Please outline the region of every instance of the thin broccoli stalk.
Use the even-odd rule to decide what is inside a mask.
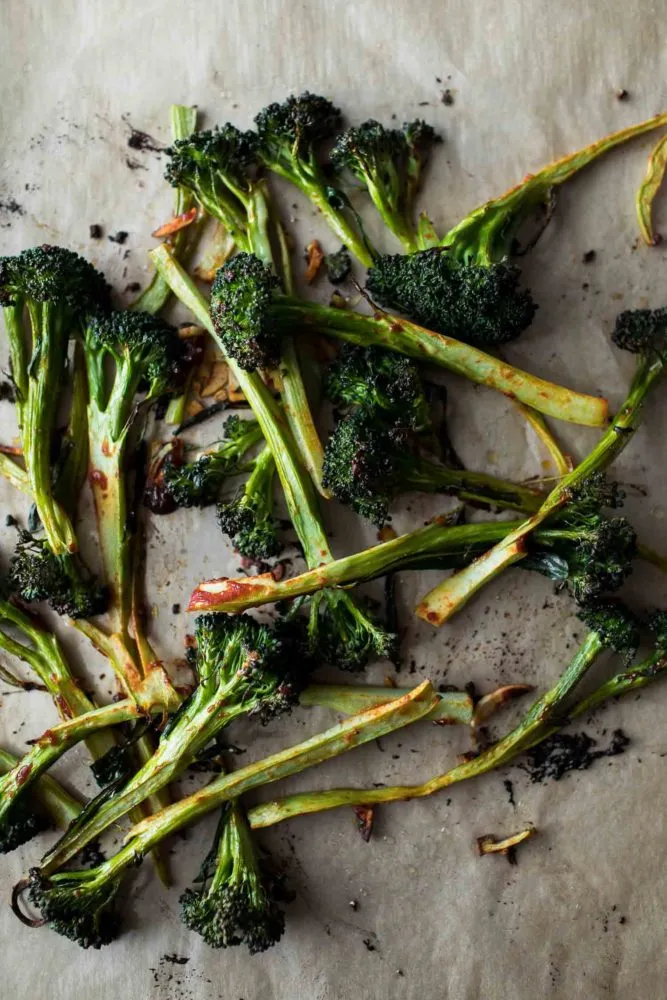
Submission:
[[[145,717],[146,712],[138,706],[134,699],[129,698],[98,708],[50,727],[36,740],[31,741],[31,748],[12,769],[0,778],[0,829],[7,823],[21,798],[33,784],[43,774],[65,753],[74,746],[102,731],[129,722],[135,722]],[[152,714],[161,715],[162,707],[155,705]]]
[[[567,700],[607,644],[594,629],[584,641],[556,685],[537,700],[518,725],[507,735],[477,756],[419,785],[391,786],[367,789],[344,788],[294,794],[253,807],[248,811],[248,821],[252,829],[267,827],[291,818],[344,806],[371,805],[429,796],[458,782],[472,778],[508,764],[518,756],[554,734],[575,718],[592,710],[608,698],[638,690],[663,675],[667,663],[663,647],[658,649],[637,666],[629,667],[568,708]]]
[[[547,203],[553,191],[606,152],[638,136],[667,125],[667,113],[662,113],[637,124],[613,133],[526,176],[524,180],[501,196],[478,207],[442,238],[441,244],[455,255],[467,261],[473,256],[481,264],[491,264],[506,254],[521,224],[536,207]]]
[[[348,556],[333,561],[290,578],[276,579],[269,573],[233,579],[223,578],[203,582],[192,592],[188,611],[216,611],[234,613],[264,604],[288,600],[315,593],[323,588],[348,587],[402,570],[459,567],[467,564],[485,551],[489,544],[499,543],[523,526],[523,521],[503,521],[453,525],[441,517],[418,529]],[[595,540],[596,525],[583,520],[581,525],[557,525],[536,530],[533,539],[537,551],[545,553],[565,551],[582,546],[588,539]],[[613,534],[621,535],[620,525],[615,521],[611,524]],[[628,544],[628,556],[635,547]],[[619,548],[619,555],[626,550]]]
[[[67,427],[60,443],[60,451],[54,472],[56,498],[73,521],[76,516],[78,504],[88,471],[87,391],[86,368],[82,345],[77,342],[74,346],[71,386],[71,400]]]
[[[323,485],[323,469],[324,451],[320,437],[315,425],[302,374],[303,362],[298,353],[294,335],[289,331],[283,335],[281,343],[280,363],[278,369],[282,402],[300,455],[320,495],[327,499],[331,499],[331,492]],[[290,296],[294,294],[294,286],[290,252],[287,242],[285,232],[280,220],[276,219],[275,224],[280,249],[282,282],[286,293]]]
[[[19,894],[29,887],[29,898],[41,911],[43,918],[51,928],[87,947],[99,947],[112,939],[117,928],[112,916],[115,897],[125,871],[138,863],[149,850],[177,831],[253,788],[293,775],[420,719],[434,709],[435,701],[432,686],[426,681],[396,701],[360,713],[313,737],[227,775],[220,776],[203,789],[185,798],[131,828],[125,839],[125,845],[111,858],[94,868],[50,874],[42,869],[33,870],[28,881],[15,886],[14,903],[17,908]]]
[[[532,533],[551,516],[567,504],[574,489],[592,474],[608,467],[629,444],[642,421],[646,397],[663,372],[664,362],[660,355],[656,354],[639,362],[627,397],[604,435],[586,458],[554,488],[536,513],[468,567],[454,574],[429,592],[422,600],[415,611],[418,616],[436,627],[441,625],[460,609],[484,586],[509,566],[518,562],[527,555],[527,541]]]
[[[128,308],[156,315],[166,306],[172,292],[159,274],[155,271],[149,284],[131,304]],[[171,134],[174,141],[185,139],[197,129],[197,108],[171,104],[170,111]],[[192,226],[179,230],[170,237],[169,242],[172,251],[179,260],[187,256],[198,236],[195,222],[194,235]],[[175,194],[173,212],[175,217],[182,216],[194,206],[193,194],[186,187],[178,187]]]
[[[348,715],[352,715],[395,700],[406,695],[410,689],[368,685],[332,684],[313,684],[307,686],[299,696],[299,706],[327,708]],[[474,707],[472,697],[464,691],[436,693],[437,703],[431,712],[424,717],[424,721],[435,721],[449,725],[472,725],[474,720]]]
[[[551,383],[516,368],[472,346],[419,326],[406,319],[378,311],[371,317],[351,311],[276,296],[269,312],[282,329],[315,329],[339,339],[364,346],[373,345],[402,353],[419,361],[433,363],[518,400],[540,412],[558,419],[587,426],[604,427],[607,420],[607,401],[603,398],[582,394]]]
[[[7,454],[0,452],[0,475],[5,479],[18,491],[30,497],[32,496],[31,485],[29,477],[25,469],[20,466],[14,459]]]
[[[58,828],[65,829],[79,816],[83,807],[80,801],[74,796],[59,782],[47,773],[40,777],[31,790],[30,798],[35,801],[39,810],[44,813],[53,826]],[[0,747],[0,775],[6,774],[19,763],[19,757]]]
[[[573,465],[572,458],[564,452],[560,444],[541,413],[516,399],[511,401],[517,411],[527,422],[547,452],[559,476],[563,476],[572,471]]]
[[[85,714],[93,710],[95,706],[91,700],[83,691],[71,671],[57,637],[39,626],[37,622],[11,603],[0,599],[0,648],[28,664],[44,685],[52,697],[61,718],[65,719]],[[117,744],[110,733],[96,733],[85,741],[93,759],[97,760]],[[21,633],[22,639],[14,638],[5,631],[6,624],[11,625]]]

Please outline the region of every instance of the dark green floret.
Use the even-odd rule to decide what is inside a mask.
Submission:
[[[259,858],[246,821],[238,803],[234,802],[223,811],[216,833],[213,847],[203,864],[196,882],[200,884],[200,889],[189,888],[180,898],[182,919],[186,926],[200,935],[211,948],[222,948],[245,945],[251,954],[262,952],[278,942],[284,933],[285,922],[284,913],[279,903],[289,898],[280,880],[271,874]]]
[[[278,522],[274,515],[274,489],[275,463],[269,449],[265,448],[256,459],[252,470],[241,495],[231,502],[219,504],[217,512],[218,523],[222,532],[232,539],[235,547],[241,556],[257,561],[263,561],[278,556],[282,547],[277,534]]]
[[[345,591],[341,589],[330,588],[316,592],[309,600],[308,638],[311,655],[316,661],[320,658],[330,665],[349,672],[356,672],[363,670],[369,659],[380,658],[392,659],[397,650],[397,636],[373,620],[369,613]]]
[[[403,422],[417,430],[425,429],[430,423],[429,409],[418,368],[411,360],[404,356],[375,347],[363,347],[346,343],[342,348],[336,359],[329,367],[326,374],[325,391],[329,399],[338,407],[348,409],[353,407],[372,408],[384,411],[390,415],[400,416]]]
[[[654,310],[646,309],[640,309],[632,311],[625,311],[617,317],[612,339],[616,346],[632,353],[650,354],[654,352],[660,355],[664,354],[667,343],[667,307]]]
[[[75,618],[88,618],[102,613],[106,610],[108,595],[94,580],[85,578],[85,572],[76,558],[68,555],[54,556],[45,538],[36,538],[27,531],[20,530],[17,546],[9,567],[8,585],[12,592],[28,603],[46,601],[59,614]]]
[[[50,827],[50,823],[45,811],[37,806],[33,797],[29,795],[22,795],[15,799],[0,824],[0,853],[9,853],[31,840],[40,833]]]
[[[83,315],[88,311],[108,304],[109,288],[103,276],[90,264],[76,253],[64,248],[47,244],[25,250],[14,257],[0,257],[0,304],[6,305],[28,301],[56,304],[62,319]]]
[[[505,260],[489,265],[460,262],[446,248],[433,248],[416,253],[404,255],[386,255],[377,258],[368,273],[367,288],[371,296],[381,304],[401,312],[424,327],[477,346],[499,346],[518,337],[531,323],[537,308],[529,292],[519,287],[520,272],[517,267]]]
[[[639,620],[626,606],[619,602],[608,600],[599,600],[590,603],[579,609],[578,616],[590,630],[598,633],[604,645],[626,658],[631,659],[639,646],[641,637],[641,624]]]
[[[243,369],[251,371],[257,368],[269,368],[277,364],[280,354],[279,338],[270,321],[270,308],[274,293],[279,287],[278,280],[269,267],[252,254],[240,253],[235,256],[217,272],[211,290],[211,316],[217,333],[221,339],[227,352]]]
[[[51,929],[85,948],[97,949],[112,942],[119,933],[119,921],[115,906],[120,879],[107,876],[104,864],[97,868],[69,873],[63,873],[46,878],[35,869],[31,870],[28,897],[31,903],[39,909],[43,918]]]

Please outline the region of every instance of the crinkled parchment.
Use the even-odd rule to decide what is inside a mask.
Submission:
[[[146,280],[150,231],[170,216],[171,194],[161,179],[164,157],[127,146],[132,126],[166,144],[170,102],[198,104],[209,123],[228,119],[245,125],[263,104],[307,87],[338,100],[351,121],[424,116],[446,137],[422,197],[440,229],[550,159],[664,108],[666,62],[659,5],[630,0],[601,4],[532,0],[359,0],[183,3],[176,0],[59,1],[3,0],[0,38],[1,124],[0,245],[3,254],[43,241],[67,244],[105,268],[121,292],[129,282]],[[196,873],[212,826],[206,823],[172,845],[177,887],[165,893],[146,862],[132,879],[127,933],[109,949],[87,954],[48,931],[31,931],[14,920],[7,903],[11,885],[38,856],[36,843],[0,861],[1,994],[11,999],[244,1000],[516,1000],[662,997],[667,969],[664,947],[664,794],[667,688],[658,685],[641,697],[607,709],[585,728],[600,740],[620,723],[633,740],[628,753],[557,782],[535,785],[516,767],[426,800],[382,808],[371,843],[363,843],[347,810],[296,821],[268,832],[261,839],[286,868],[297,894],[281,946],[252,959],[242,950],[214,953],[178,922],[178,893]],[[648,136],[593,168],[560,195],[557,215],[524,269],[541,309],[530,331],[506,352],[511,361],[557,381],[621,400],[633,364],[609,348],[608,333],[620,308],[664,303],[666,251],[638,246],[633,200],[653,139]],[[517,570],[510,572],[438,633],[411,617],[410,610],[431,579],[404,576],[399,584],[406,664],[400,680],[477,685],[480,691],[513,679],[545,686],[561,669],[583,627],[548,582]],[[154,636],[164,654],[178,656],[189,621],[171,610],[201,577],[233,572],[236,564],[208,513],[183,512],[150,525],[150,550]],[[540,472],[542,456],[517,414],[504,399],[448,378],[453,439],[469,464],[516,477]],[[291,788],[420,780],[446,768],[470,743],[465,731],[421,725],[292,781]],[[667,414],[664,396],[650,404],[647,425],[617,467],[629,490],[628,509],[649,543],[666,549],[664,454]],[[55,717],[46,695],[13,693],[2,686],[1,741],[18,752]],[[331,724],[331,715],[310,708],[271,728],[238,727],[232,735],[251,759]],[[519,850],[518,866],[474,854],[477,835],[513,833],[532,821],[540,834]],[[284,205],[301,246],[316,233],[331,250],[337,247],[301,198],[288,191]],[[644,570],[634,575],[627,592],[637,607],[662,603],[666,587],[656,572]],[[333,543],[340,554],[374,538],[356,520],[332,514]],[[400,530],[417,524],[439,505],[414,502],[395,517]],[[596,434],[559,426],[567,446],[581,456]],[[56,769],[81,784],[84,751]],[[69,632],[64,636],[81,669],[97,666]],[[2,487],[2,509],[25,515],[25,502]],[[2,440],[15,434],[11,408],[1,404]],[[381,663],[367,672],[376,683],[393,670]],[[106,239],[120,229],[130,233],[124,247]],[[102,241],[89,240],[90,223],[104,226]],[[509,803],[503,779],[514,781],[515,806]],[[2,527],[4,554],[10,550],[13,532]],[[667,222],[664,199],[657,220]]]

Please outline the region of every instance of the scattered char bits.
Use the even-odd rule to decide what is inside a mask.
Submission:
[[[572,734],[556,734],[527,752],[528,763],[521,765],[528,773],[532,782],[536,783],[551,779],[559,781],[568,773],[575,770],[587,770],[595,761],[605,757],[612,757],[622,755],[630,743],[630,739],[622,729],[616,729],[612,734],[611,740],[607,748],[595,749],[597,741],[584,732]]]
[[[129,235],[127,231],[120,230],[115,233],[108,236],[108,240],[119,245],[124,245]]]
[[[595,260],[597,255],[595,249],[586,250],[582,256],[582,262],[586,264],[591,263]]]
[[[627,89],[621,88],[616,90],[616,96],[617,100],[622,101],[626,101],[629,99],[630,95]]]
[[[103,236],[103,227],[99,224],[89,224],[89,235],[91,239],[100,240]]]
[[[442,91],[440,100],[443,105],[447,106],[451,106],[455,103],[454,95],[451,89],[448,88]]]

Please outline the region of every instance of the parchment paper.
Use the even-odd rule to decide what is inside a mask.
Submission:
[[[360,0],[182,3],[172,0],[61,1],[3,0],[1,40],[0,250],[5,254],[44,241],[65,243],[99,263],[119,289],[146,278],[150,230],[170,216],[171,198],[157,153],[128,148],[131,125],[167,143],[169,103],[197,103],[210,123],[231,119],[243,126],[263,104],[307,87],[339,101],[351,121],[424,116],[445,134],[422,199],[440,230],[546,161],[665,108],[664,3],[489,0],[470,2]],[[178,922],[178,895],[195,875],[212,831],[209,821],[172,845],[176,888],[164,892],[146,862],[131,880],[126,934],[109,949],[86,953],[52,933],[23,928],[7,906],[11,885],[41,853],[36,843],[0,860],[1,995],[14,1000],[158,1000],[351,1000],[358,997],[394,1000],[510,1000],[659,997],[664,994],[664,800],[667,688],[657,685],[642,697],[607,709],[585,729],[600,740],[620,723],[633,740],[629,753],[557,782],[534,786],[517,767],[453,789],[450,795],[381,809],[371,843],[363,843],[348,810],[295,821],[260,838],[286,868],[297,895],[282,944],[262,956],[212,951]],[[525,265],[525,278],[541,308],[530,331],[506,352],[509,360],[556,381],[621,400],[633,365],[607,345],[613,317],[623,307],[664,304],[665,250],[638,246],[633,200],[652,137],[614,154],[562,192],[556,217]],[[404,575],[399,586],[406,664],[400,682],[475,683],[482,691],[509,679],[546,686],[560,671],[582,630],[569,601],[540,578],[517,571],[508,573],[438,633],[411,617],[410,610],[432,578]],[[166,656],[178,656],[189,622],[171,610],[201,577],[233,572],[237,564],[215,527],[213,514],[184,512],[151,525],[150,562],[155,641]],[[421,725],[292,781],[290,788],[420,780],[447,768],[470,743],[466,731]],[[517,477],[539,472],[543,455],[506,401],[448,378],[453,439],[470,465]],[[618,464],[618,477],[631,485],[627,509],[648,542],[666,549],[664,452],[667,413],[664,395],[649,406],[648,425]],[[15,693],[1,686],[0,741],[18,751],[56,716],[46,695]],[[333,723],[331,714],[310,709],[267,729],[238,726],[233,737],[252,759]],[[535,822],[540,835],[520,849],[518,866],[474,855],[477,835],[507,834]],[[286,203],[299,247],[316,233],[331,250],[336,245],[300,198],[290,191]],[[626,589],[637,608],[664,602],[664,581],[653,571],[641,570]],[[357,520],[328,512],[340,554],[375,538]],[[395,518],[398,529],[410,528],[441,505],[414,501]],[[579,456],[591,445],[596,434],[562,426],[562,439]],[[56,769],[85,791],[83,750]],[[25,502],[2,485],[1,509],[25,515]],[[97,666],[69,632],[64,636],[81,669]],[[9,405],[0,412],[3,442],[15,432]],[[383,663],[368,670],[368,680],[380,682],[393,668]],[[90,223],[104,226],[104,240],[89,240]],[[107,239],[120,229],[130,233],[124,247]],[[2,527],[3,554],[10,551],[13,532]],[[514,781],[516,805],[510,804],[503,779]],[[657,225],[667,221],[664,198]],[[449,87],[454,105],[440,101]],[[113,690],[108,672],[101,691]]]

